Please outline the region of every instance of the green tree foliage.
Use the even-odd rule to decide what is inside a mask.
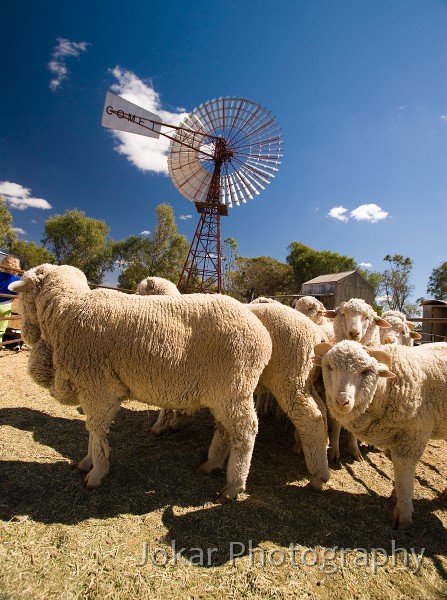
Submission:
[[[234,275],[237,270],[237,265],[236,261],[239,255],[239,251],[237,242],[233,238],[229,237],[224,240],[222,252],[222,265],[223,288],[228,295],[233,295],[233,282],[232,280]]]
[[[315,250],[299,242],[293,242],[288,246],[289,252],[286,260],[293,270],[293,275],[295,287],[295,291],[299,292],[303,283],[318,276],[328,274],[354,270],[356,266],[354,259],[340,254],[325,250],[321,251]]]
[[[12,252],[10,248],[11,243],[17,239],[17,235],[12,229],[12,223],[13,219],[11,214],[7,208],[3,197],[0,194],[0,248],[8,249]]]
[[[257,297],[291,293],[291,289],[293,281],[293,272],[292,267],[268,256],[262,256],[253,258],[236,257],[237,270],[232,273],[231,281],[232,283],[231,287],[232,295],[242,300],[249,301]]]
[[[427,293],[431,294],[434,299],[441,300],[447,300],[447,262],[443,262],[438,268],[434,268],[430,276],[427,288]]]
[[[45,236],[43,241],[44,245],[54,255],[56,264],[66,264],[74,266],[82,270],[90,282],[100,284],[106,271],[112,269],[112,242],[106,240],[110,230],[104,221],[86,217],[84,211],[75,210],[68,210],[62,215],[55,215],[48,218],[45,224]]]
[[[357,268],[358,272],[374,287],[376,297],[379,293],[380,287],[382,283],[382,274],[378,272],[373,271],[369,271],[365,269]]]
[[[153,234],[146,237],[132,236],[124,240],[114,243],[113,258],[120,263],[123,269],[118,278],[118,285],[126,289],[135,289],[138,283],[147,276],[156,276],[163,277],[177,284],[188,252],[189,246],[186,236],[178,234],[172,207],[167,204],[161,204],[156,207],[157,222]]]
[[[47,249],[32,242],[27,242],[23,240],[16,240],[11,243],[9,249],[11,253],[17,256],[21,259],[21,267],[26,270],[44,263],[54,264],[55,258]]]
[[[382,280],[380,287],[380,291],[385,294],[385,299],[386,308],[393,310],[398,310],[406,313],[412,311],[412,307],[407,306],[411,295],[415,287],[410,284],[410,276],[413,265],[413,261],[409,258],[405,258],[401,255],[392,255],[384,256],[384,260],[390,263],[390,267],[384,270],[381,276]]]

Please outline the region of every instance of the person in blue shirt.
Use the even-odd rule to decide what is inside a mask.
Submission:
[[[0,294],[16,295],[16,292],[11,292],[8,288],[9,284],[20,279],[18,275],[14,274],[14,269],[20,269],[20,262],[18,258],[11,256],[5,256],[0,265]],[[0,319],[11,316],[12,306],[12,299],[0,296]],[[0,320],[0,341],[1,341],[8,325],[8,320]]]

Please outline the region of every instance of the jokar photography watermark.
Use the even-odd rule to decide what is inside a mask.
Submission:
[[[417,573],[421,565],[424,554],[425,548],[416,551],[413,547],[408,549],[396,546],[395,540],[391,540],[391,547],[388,551],[384,548],[344,548],[336,546],[329,548],[302,548],[292,543],[286,548],[275,547],[269,550],[253,546],[252,539],[247,542],[230,542],[228,549],[228,562],[233,567],[237,558],[248,557],[250,566],[259,566],[280,567],[287,564],[295,568],[318,567],[324,574],[333,574],[347,568],[367,568],[375,575],[380,568],[388,566],[404,569],[408,569],[413,573]],[[209,567],[221,563],[219,556],[219,549],[215,547],[206,548],[192,547],[188,548],[178,546],[176,540],[172,540],[170,548],[155,547],[151,549],[147,542],[143,543],[141,560],[135,566],[142,567],[150,564],[162,567],[170,566],[189,565]]]

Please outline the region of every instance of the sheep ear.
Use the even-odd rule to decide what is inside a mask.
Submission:
[[[312,359],[313,363],[317,366],[321,366],[321,356],[317,355],[315,356],[313,356]]]
[[[364,348],[368,353],[371,356],[376,359],[379,363],[383,363],[385,365],[390,368],[392,367],[392,358],[390,354],[382,350],[378,349],[364,347]]]
[[[318,344],[314,347],[314,352],[316,356],[320,357],[329,351],[335,344],[327,342],[323,342]]]
[[[416,340],[417,339],[422,339],[422,335],[421,335],[417,332],[412,330],[411,332],[410,330],[410,336],[411,338]]]
[[[388,322],[377,315],[375,315],[374,318],[375,323],[378,327],[385,328],[390,328],[391,326]]]
[[[35,285],[34,281],[32,279],[26,278],[23,280],[15,281],[9,284],[8,288],[10,291],[19,292],[26,292],[31,290],[34,289]]]
[[[333,319],[335,318],[337,313],[336,310],[328,310],[324,312],[324,316],[328,318]]]
[[[406,321],[407,326],[412,330],[414,330],[416,326],[416,324],[415,323],[410,321]]]
[[[396,377],[395,373],[394,373],[386,368],[386,365],[381,365],[378,370],[378,373],[379,377],[392,378]]]

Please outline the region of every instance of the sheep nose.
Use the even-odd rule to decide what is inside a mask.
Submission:
[[[343,407],[349,404],[349,401],[346,396],[342,395],[344,396],[338,396],[336,399],[337,404]]]
[[[357,330],[351,330],[349,334],[350,335],[350,339],[354,341],[360,341],[361,337],[361,335],[359,331]]]

